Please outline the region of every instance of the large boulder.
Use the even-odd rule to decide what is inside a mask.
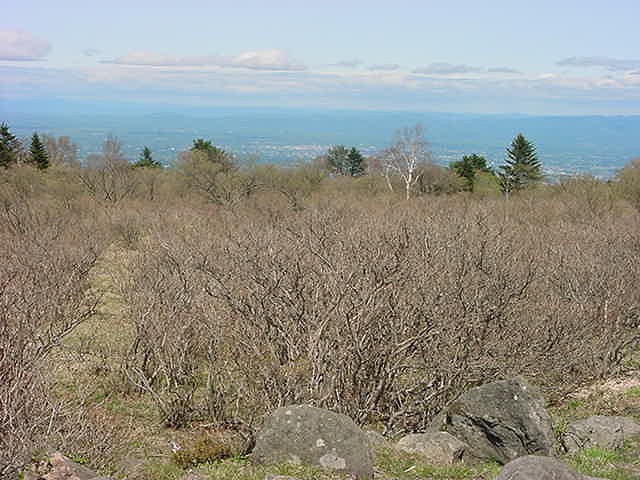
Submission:
[[[403,437],[397,442],[396,447],[398,450],[421,455],[429,464],[436,465],[450,465],[462,460],[463,455],[467,446],[462,442],[447,432],[438,432],[432,431],[427,433],[415,434],[410,434]]]
[[[31,469],[25,473],[23,478],[26,480],[109,480],[108,478],[100,476],[92,470],[79,464],[74,462],[57,451],[47,458],[33,465]]]
[[[544,398],[539,390],[518,377],[518,378],[490,383],[471,389],[463,394],[434,419],[431,429],[446,431],[468,445],[464,458],[473,461],[494,460],[504,464],[516,458],[530,454],[551,455],[554,441],[551,419],[545,408]]]
[[[580,420],[570,423],[565,434],[563,436],[562,442],[565,448],[569,452],[574,452],[583,448],[591,447],[595,446],[608,449],[615,449],[620,448],[624,445],[624,441],[628,439],[640,436],[640,425],[633,418],[618,416],[594,416]]]
[[[595,478],[582,475],[572,470],[564,463],[556,459],[549,457],[535,456],[534,455],[521,457],[512,461],[505,466],[499,475],[495,480],[599,480]]]
[[[278,408],[267,418],[261,431],[257,434],[255,446],[251,456],[255,463],[269,464],[282,462],[307,463],[354,476],[359,479],[369,479],[373,477],[373,455],[368,436],[348,417],[323,409],[301,405]]]
[[[384,448],[389,446],[389,443],[385,437],[380,433],[374,430],[364,430],[365,433],[368,439],[370,444],[373,449]]]

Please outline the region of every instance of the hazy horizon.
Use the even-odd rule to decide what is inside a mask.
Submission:
[[[131,160],[136,159],[144,145],[151,148],[155,158],[166,164],[172,163],[178,152],[189,148],[194,138],[206,138],[243,160],[283,164],[292,164],[324,154],[331,145],[342,144],[358,147],[365,155],[373,155],[388,146],[399,128],[418,123],[424,125],[426,138],[430,142],[435,162],[444,165],[466,154],[482,154],[496,167],[504,161],[505,149],[516,134],[522,132],[536,145],[546,173],[554,177],[577,174],[589,174],[608,179],[638,154],[636,141],[640,126],[640,116],[541,116],[518,114],[473,114],[396,111],[336,110],[313,108],[227,107],[155,106],[140,104],[112,104],[68,103],[51,101],[45,109],[37,102],[29,108],[22,102],[11,102],[12,110],[4,113],[15,134],[27,138],[33,131],[54,136],[69,136],[80,148],[81,157],[101,151],[103,140],[112,133],[122,141],[124,155]]]

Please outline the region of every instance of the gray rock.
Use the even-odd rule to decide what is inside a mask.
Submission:
[[[308,406],[297,405],[277,409],[266,419],[263,427],[256,437],[256,445],[251,455],[253,462],[266,464],[284,462],[307,463],[354,476],[359,479],[369,479],[373,477],[373,455],[367,435],[348,417],[326,410]]]
[[[366,435],[372,448],[382,448],[388,446],[389,442],[387,440],[383,435],[378,432],[374,430],[365,430]]]
[[[554,458],[530,455],[522,457],[512,461],[505,466],[499,475],[495,480],[599,480],[593,477],[588,477],[580,474],[572,470],[564,463]]]
[[[92,470],[72,461],[60,453],[56,452],[46,459],[38,463],[33,465],[30,471],[25,472],[24,477],[25,480],[110,480],[109,478],[100,476]]]
[[[617,449],[623,446],[625,440],[635,437],[640,436],[640,425],[633,418],[618,416],[593,416],[588,418],[576,421],[568,425],[567,431],[563,437],[562,442],[565,448],[569,452],[574,452],[583,448],[595,446],[608,449]]]
[[[468,445],[464,458],[472,461],[481,460],[495,460],[504,464],[516,458],[530,454],[549,455],[552,451],[554,440],[551,419],[545,408],[545,403],[540,391],[521,378],[494,382],[471,389],[463,394],[434,419],[432,429],[446,431]]]
[[[424,457],[429,464],[436,465],[450,465],[462,460],[463,455],[467,446],[462,442],[447,432],[428,432],[419,434],[410,434],[405,436],[398,441],[396,445],[397,449],[410,453],[417,453]]]

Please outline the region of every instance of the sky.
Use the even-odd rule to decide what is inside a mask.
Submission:
[[[0,109],[15,102],[44,100],[212,106],[266,106],[489,113],[640,115],[640,36],[636,35],[640,4],[637,0],[483,0],[386,0],[297,0],[174,1],[123,0],[4,0],[0,20]]]

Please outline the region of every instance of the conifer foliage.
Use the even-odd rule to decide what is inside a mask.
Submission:
[[[503,171],[500,174],[501,187],[504,193],[508,193],[518,191],[533,185],[543,180],[542,165],[538,158],[534,144],[527,140],[521,132],[512,141],[510,148],[507,148],[507,156],[506,163],[499,168]]]
[[[363,155],[354,147],[352,147],[349,152],[347,156],[347,162],[348,174],[354,177],[363,175],[365,172],[365,160]]]
[[[144,147],[137,162],[133,166],[137,167],[156,168],[161,167],[161,163],[153,159],[152,152],[148,146],[144,146]]]
[[[464,155],[461,160],[455,161],[450,164],[450,168],[459,176],[464,179],[465,185],[465,190],[469,191],[473,191],[477,180],[477,176],[483,173],[490,174],[492,177],[496,175],[490,166],[489,166],[485,157],[475,154]]]
[[[30,151],[30,162],[39,169],[43,170],[49,167],[49,162],[48,155],[46,149],[44,145],[40,139],[37,133],[34,133],[32,137]]]
[[[327,165],[330,171],[335,175],[356,176],[362,176],[365,172],[365,159],[361,152],[354,147],[350,148],[350,149],[343,145],[335,145],[328,150],[327,155]]]
[[[20,148],[20,144],[16,137],[10,132],[9,127],[6,123],[0,123],[0,167],[8,168],[10,166],[17,163],[18,152]]]

